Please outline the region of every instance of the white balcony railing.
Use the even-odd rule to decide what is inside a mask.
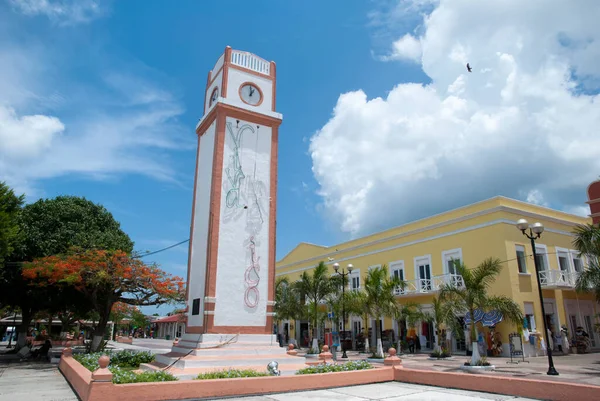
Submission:
[[[539,272],[540,283],[542,287],[575,287],[576,282],[580,272],[569,272],[561,270],[546,270]]]
[[[233,50],[231,56],[231,63],[235,65],[249,69],[266,75],[270,75],[270,63],[267,61],[251,53],[235,50]]]
[[[450,284],[457,287],[464,287],[462,276],[455,274],[443,274],[445,275],[434,276],[430,279],[418,279],[406,281],[406,284],[404,288],[397,287],[394,292],[396,296],[401,296],[433,293],[438,291],[446,284]]]

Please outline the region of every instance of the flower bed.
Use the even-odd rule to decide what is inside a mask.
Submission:
[[[268,376],[268,374],[263,372],[259,372],[251,369],[242,370],[234,369],[225,370],[203,373],[199,374],[195,379],[196,380],[224,379],[239,378],[257,377],[261,377]]]
[[[79,354],[73,355],[73,358],[90,371],[93,372],[99,368],[98,360],[102,355],[106,355],[110,357],[110,362],[108,368],[113,374],[113,383],[118,384],[147,382],[176,381],[178,379],[169,373],[161,371],[157,371],[136,373],[132,370],[139,368],[140,363],[151,363],[154,359],[154,355],[149,352],[141,352],[123,351],[115,352],[108,351],[86,354]]]
[[[351,361],[341,364],[322,364],[308,367],[297,371],[295,375],[316,374],[320,373],[341,372],[352,371],[372,369],[373,367],[369,362],[363,361]]]

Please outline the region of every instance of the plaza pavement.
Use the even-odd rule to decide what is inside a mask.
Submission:
[[[477,401],[501,400],[522,401],[534,401],[533,399],[487,393],[448,389],[430,386],[425,386],[394,382],[335,388],[333,389],[284,393],[260,396],[256,396],[220,399],[230,401],[338,401],[370,401],[374,400],[383,401]]]
[[[228,398],[228,400],[260,401],[289,400],[340,400],[355,401],[372,400],[397,401],[412,400],[442,400],[446,401],[463,400],[469,401],[482,400],[507,400],[522,401],[527,399],[503,395],[458,390],[395,382],[301,392],[273,394],[264,396]],[[39,401],[76,401],[77,397],[55,365],[44,362],[19,362],[17,355],[6,354],[6,343],[0,343],[0,401],[24,400]],[[561,376],[556,377],[546,376],[547,362],[546,357],[526,358],[529,363],[507,364],[508,358],[492,358],[488,359],[496,366],[496,372],[486,374],[529,378],[541,380],[554,380],[585,384],[600,385],[600,353],[559,356],[554,357],[556,367]],[[452,360],[429,360],[428,354],[401,355],[404,366],[416,369],[459,372],[459,365],[469,358],[465,356],[454,356]],[[169,351],[172,341],[149,339],[134,339],[133,345],[117,343],[109,344],[117,348],[144,350],[149,350],[155,354]],[[365,355],[350,351],[348,355],[350,360],[364,359]]]
[[[53,365],[46,361],[36,362],[20,362],[18,356],[13,354],[6,354],[6,343],[0,343],[0,401],[76,401],[79,399],[63,376],[58,370],[57,365]]]

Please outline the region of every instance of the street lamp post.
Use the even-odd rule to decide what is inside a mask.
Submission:
[[[346,277],[350,275],[353,269],[353,265],[348,263],[347,268],[347,272],[344,272],[343,267],[340,272],[340,267],[338,263],[334,263],[333,266],[336,273],[342,277],[342,332],[345,332],[345,323],[346,319],[345,306],[345,284],[344,282]],[[340,340],[342,345],[342,349],[343,353],[341,358],[347,359],[346,348],[343,340],[340,335]]]
[[[535,240],[540,238],[544,230],[544,227],[541,223],[537,222],[530,226],[526,219],[523,219],[518,220],[516,225],[519,230],[530,240],[533,254],[535,270],[537,280],[539,296],[541,306],[544,335],[547,347],[547,352],[549,368],[546,375],[559,375],[554,366],[550,344],[548,336],[548,332],[541,283],[540,282],[539,269],[535,244]]]

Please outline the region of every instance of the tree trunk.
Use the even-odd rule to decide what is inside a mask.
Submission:
[[[472,351],[471,366],[475,366],[479,361],[481,358],[479,351],[477,340],[477,337],[475,329],[476,328],[474,320],[474,314],[471,310],[471,319],[470,328],[471,332],[470,334],[472,346]]]
[[[18,334],[17,343],[17,348],[21,348],[26,345],[28,330],[30,324],[33,317],[33,314],[29,308],[25,308],[21,307],[22,322],[17,329],[17,336]]]
[[[91,348],[91,352],[96,352],[100,351],[100,350],[108,321],[106,318],[100,317],[98,324],[93,332]]]
[[[91,347],[91,352],[96,352],[100,351],[108,322],[110,318],[110,312],[113,306],[113,302],[107,302],[103,311],[98,310],[99,314],[99,318],[98,323],[93,333]]]
[[[376,340],[377,344],[376,355],[380,357],[383,357],[383,350],[381,336],[380,324],[380,319],[375,319],[376,325],[375,330],[376,336]]]

